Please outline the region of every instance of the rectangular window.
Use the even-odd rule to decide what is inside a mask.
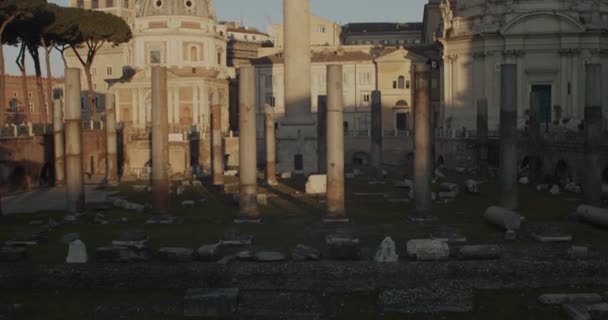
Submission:
[[[125,8],[129,8],[129,0],[124,0],[123,3],[123,7]]]
[[[33,103],[29,103],[29,109],[30,113],[33,113],[34,111],[34,105]]]
[[[321,33],[326,33],[327,29],[325,25],[319,25],[318,27],[318,31]]]
[[[106,71],[106,73],[108,76],[112,76],[113,71],[111,66],[107,66]]]
[[[303,170],[304,164],[303,160],[303,156],[302,154],[298,154],[294,156],[294,170],[299,171]]]
[[[153,64],[158,64],[162,63],[162,58],[161,51],[159,50],[153,50],[151,51],[150,52],[150,63]]]
[[[99,0],[92,0],[92,9],[96,9],[99,8]]]
[[[359,81],[361,85],[369,85],[371,82],[371,73],[369,72],[363,72],[359,74]]]
[[[393,89],[396,89],[397,87],[397,81],[393,81]]]
[[[399,130],[407,130],[407,120],[408,114],[406,113],[397,113],[396,116],[396,129]]]
[[[84,8],[84,0],[78,0],[77,3],[77,8]]]
[[[114,7],[114,0],[106,0],[106,7],[109,8]]]
[[[363,97],[363,102],[368,103],[370,102],[370,95],[368,94],[364,94]]]
[[[267,92],[265,99],[265,103],[270,106],[275,107],[276,103],[275,97],[271,94],[268,94]]]
[[[409,79],[408,81],[407,79],[406,84],[406,89],[410,89],[411,84]]]
[[[13,96],[16,97],[17,97],[17,92],[14,92]]]

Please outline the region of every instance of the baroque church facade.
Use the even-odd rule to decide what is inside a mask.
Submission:
[[[488,100],[490,131],[498,131],[500,106],[500,64],[516,64],[518,89],[518,126],[524,129],[529,114],[531,92],[537,92],[539,111],[543,128],[562,128],[576,130],[583,119],[585,99],[585,64],[600,64],[606,71],[608,67],[608,1],[602,0],[532,0],[524,1],[502,0],[431,0],[429,5],[437,9],[435,13],[440,17],[435,38],[443,45],[442,96],[439,126],[451,133],[476,130],[476,101],[484,98]],[[602,87],[602,101],[608,101],[608,72],[603,72]]]

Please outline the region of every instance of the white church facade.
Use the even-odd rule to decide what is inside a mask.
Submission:
[[[488,99],[490,130],[498,130],[500,106],[500,64],[516,64],[518,89],[518,121],[520,128],[525,126],[530,106],[530,92],[535,91],[540,93],[540,107],[541,121],[548,127],[564,127],[575,130],[583,119],[584,110],[585,64],[601,64],[604,70],[608,70],[608,1],[592,0],[579,1],[547,0],[514,1],[502,0],[467,0],[449,1],[443,0],[440,5],[443,21],[437,36],[443,47],[443,65],[442,76],[443,90],[439,126],[450,132],[476,130],[476,100],[484,98]],[[608,101],[608,72],[603,72],[603,101]]]

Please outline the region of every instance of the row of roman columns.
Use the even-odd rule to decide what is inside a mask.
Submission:
[[[66,186],[67,212],[76,213],[84,212],[85,206],[84,176],[83,163],[82,114],[81,99],[81,74],[79,68],[67,68],[65,72],[65,94],[63,103],[65,103],[65,114],[61,99],[55,99],[53,107],[53,133],[55,164],[55,186]],[[113,186],[118,185],[117,146],[117,139],[114,95],[109,92],[106,96],[106,159],[107,163],[106,174],[107,184]]]

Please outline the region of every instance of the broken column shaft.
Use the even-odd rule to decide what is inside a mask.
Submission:
[[[310,115],[311,99],[311,63],[310,40],[310,4],[309,0],[284,0],[284,43],[285,71],[284,75],[285,89],[285,116],[292,119]]]
[[[488,110],[488,101],[485,97],[477,101],[477,132],[479,148],[478,160],[479,166],[479,170],[480,176],[487,180],[488,176]]]
[[[370,149],[371,157],[371,164],[374,169],[380,170],[382,165],[382,153],[383,137],[382,130],[383,132],[382,123],[382,111],[381,92],[377,90],[373,90],[371,96],[371,145]]]
[[[513,64],[503,64],[501,67],[501,89],[500,122],[500,157],[499,170],[500,202],[501,206],[510,210],[515,210],[518,208],[517,167],[517,86],[517,65]]]
[[[344,153],[343,94],[343,70],[342,65],[328,65],[327,68],[327,168],[327,219],[345,219],[345,206],[344,167]]]
[[[61,99],[55,99],[53,102],[53,121],[54,143],[55,165],[55,186],[63,186],[65,183],[65,156],[64,131],[63,116],[62,103]]]
[[[318,173],[323,174],[327,172],[327,111],[327,95],[318,95],[317,120],[317,148],[318,152],[317,156],[318,166]]]
[[[67,68],[65,74],[65,139],[66,173],[67,211],[71,213],[79,213],[85,211],[85,202],[82,147],[82,119],[81,96],[81,84],[80,69],[74,68]]]
[[[253,66],[242,66],[239,70],[239,166],[240,193],[239,200],[240,207],[238,220],[259,220],[259,213],[257,205],[257,175],[256,121],[255,98],[256,100],[255,87],[255,70]]]
[[[429,94],[430,94],[429,85],[429,72],[425,66],[420,70],[415,70],[415,104],[414,111],[415,123],[414,146],[414,197],[416,213],[426,215],[431,213],[432,209],[431,180],[432,178],[432,151],[433,145],[431,127],[431,112]]]
[[[540,124],[540,100],[542,96],[541,92],[532,91],[530,95],[529,124],[529,137],[530,141],[529,146],[529,177],[531,181],[538,182],[541,178],[541,174],[542,170],[541,165],[541,151],[542,149],[541,140],[542,142]]]
[[[169,214],[169,195],[170,191],[169,170],[168,116],[167,76],[167,71],[166,67],[153,66],[152,69],[152,95],[151,99],[152,105],[151,117],[152,119],[152,174],[153,210],[159,214]]]
[[[602,85],[602,66],[599,64],[586,64],[586,84],[585,99],[584,124],[586,140],[585,143],[585,170],[583,190],[584,192],[584,203],[589,205],[601,207],[602,174],[600,152],[602,128],[602,103],[601,99]]]
[[[212,165],[212,183],[216,186],[224,185],[224,161],[221,122],[222,116],[220,95],[218,91],[214,90],[211,101],[211,139],[212,147],[211,145]]]
[[[266,159],[265,177],[267,184],[272,186],[277,184],[276,173],[276,151],[275,130],[274,109],[272,106],[266,105],[264,110],[265,118],[265,127]]]
[[[114,186],[118,185],[118,172],[117,149],[116,113],[115,97],[113,93],[106,93],[105,97],[106,115],[106,175],[107,185]]]

